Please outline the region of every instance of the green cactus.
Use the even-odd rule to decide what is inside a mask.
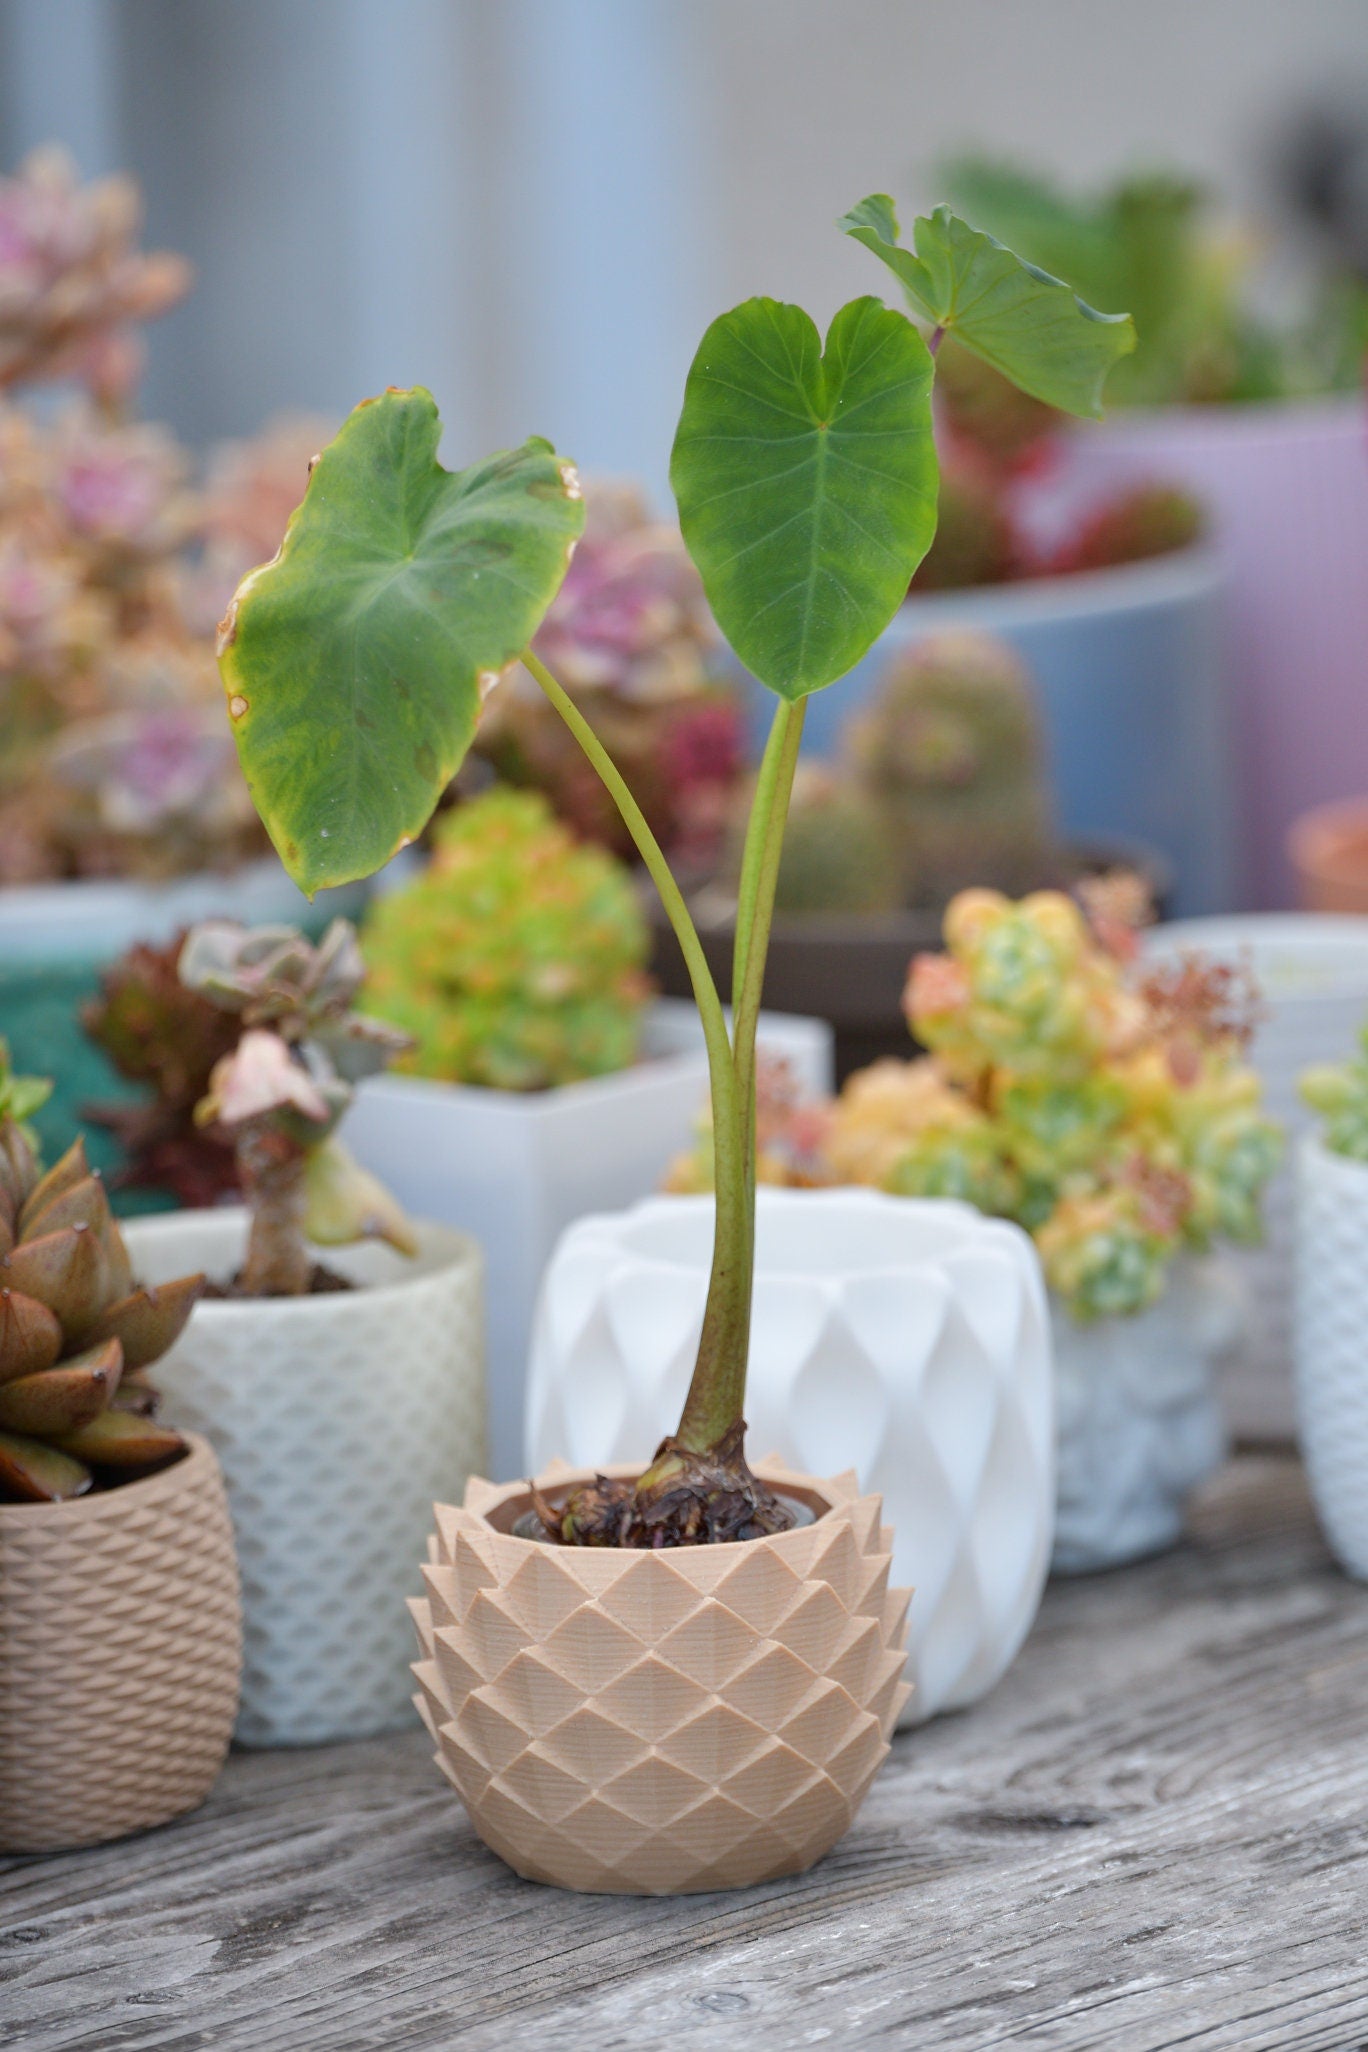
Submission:
[[[803,763],[796,772],[775,897],[775,912],[782,917],[815,914],[874,914],[896,910],[901,900],[901,877],[888,831],[856,786],[821,765]],[[724,873],[731,887],[738,883],[751,793],[746,792],[728,836]]]
[[[497,787],[457,808],[438,825],[433,864],[410,885],[378,901],[365,929],[370,1001],[417,1043],[401,1064],[415,1074],[503,1089],[534,1090],[620,1070],[634,1059],[647,984],[648,925],[630,876],[618,861],[598,846],[577,843],[540,794]]]
[[[984,885],[1014,893],[1038,884],[1051,862],[1052,836],[1038,720],[1027,672],[1006,645],[981,633],[949,630],[891,659],[866,710],[848,722],[844,746],[851,774],[885,820],[898,859],[904,903],[939,909],[962,887]]]

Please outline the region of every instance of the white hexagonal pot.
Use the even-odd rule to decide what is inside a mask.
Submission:
[[[1048,1568],[1053,1518],[1052,1404],[1047,1306],[1035,1253],[1025,1233],[956,1203],[902,1199],[863,1189],[812,1191],[759,1191],[757,1264],[747,1416],[750,1448],[812,1474],[854,1469],[863,1488],[881,1494],[895,1535],[894,1579],[913,1586],[907,1677],[914,1687],[902,1724],[975,1701],[1000,1679],[1032,1623]],[[712,1199],[657,1197],[619,1214],[584,1219],[563,1233],[547,1272],[534,1331],[526,1455],[532,1473],[558,1455],[581,1467],[642,1458],[678,1420],[700,1329],[713,1227]]]
[[[1063,1573],[1109,1568],[1165,1549],[1181,1537],[1185,1498],[1221,1464],[1227,1437],[1215,1385],[1215,1370],[1238,1344],[1245,1325],[1245,1292],[1223,1261],[1185,1259],[1174,1263],[1162,1298],[1144,1313],[1080,1324],[1061,1305],[1053,1305],[1058,1440],[1058,1490],[1053,1568]]]
[[[422,1589],[418,1569],[435,1501],[456,1499],[485,1459],[481,1255],[470,1238],[443,1227],[421,1224],[419,1257],[411,1261],[376,1243],[326,1251],[326,1263],[364,1288],[302,1298],[200,1302],[182,1338],[155,1368],[167,1415],[211,1440],[224,1471],[241,1569],[244,1611],[244,1668],[237,1740],[250,1745],[302,1744],[370,1735],[411,1722],[411,1631],[404,1600]],[[132,1221],[123,1229],[138,1279],[152,1284],[198,1269],[223,1282],[240,1266],[246,1235],[246,1212],[228,1207]]]
[[[1302,1447],[1316,1508],[1330,1545],[1347,1573],[1368,1581],[1368,1165],[1331,1153],[1312,1135],[1301,1142],[1297,1160],[1296,1270],[1294,1340],[1297,1403]]]

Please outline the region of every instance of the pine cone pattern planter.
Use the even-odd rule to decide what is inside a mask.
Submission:
[[[665,1894],[745,1886],[804,1871],[826,1854],[847,1829],[884,1758],[908,1689],[902,1679],[909,1591],[889,1588],[892,1532],[880,1523],[880,1498],[860,1495],[853,1475],[818,1484],[764,1462],[763,1479],[820,1512],[813,1524],[765,1540],[649,1552],[557,1547],[513,1536],[511,1526],[529,1504],[527,1486],[470,1482],[463,1509],[438,1505],[424,1597],[411,1604],[420,1639],[418,1707],[437,1745],[436,1759],[484,1841],[524,1878],[591,1892]],[[540,1480],[557,1491],[589,1476],[556,1462]]]
[[[166,1822],[201,1803],[213,1785],[226,1755],[236,1713],[241,1644],[238,1579],[226,1498],[217,1462],[207,1444],[191,1436],[189,1455],[152,1476],[66,1502],[0,1508],[0,1851],[42,1852],[93,1844]]]

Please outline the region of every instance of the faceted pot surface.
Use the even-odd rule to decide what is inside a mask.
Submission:
[[[93,1844],[167,1822],[203,1802],[223,1765],[236,1716],[241,1648],[239,1589],[230,1518],[218,1462],[206,1442],[190,1434],[190,1453],[155,1475],[61,1503],[0,1506],[0,1852],[46,1852]]]
[[[457,1493],[484,1462],[485,1397],[480,1254],[470,1238],[443,1227],[419,1223],[419,1255],[412,1260],[376,1243],[326,1250],[325,1263],[361,1287],[295,1299],[201,1301],[182,1337],[155,1368],[167,1414],[210,1438],[222,1464],[241,1565],[244,1613],[243,1687],[236,1739],[250,1745],[312,1744],[366,1736],[411,1725],[410,1634],[403,1604],[422,1585],[417,1569],[434,1498]],[[241,1208],[226,1208],[134,1222],[125,1233],[136,1271],[151,1282],[197,1267],[223,1281],[240,1265],[247,1223]]]
[[[996,1685],[1015,1657],[1035,1616],[1049,1565],[1054,1518],[1053,1403],[1048,1305],[1036,1252],[1024,1232],[955,1201],[900,1198],[861,1188],[812,1191],[762,1188],[758,1196],[756,1271],[746,1408],[750,1445],[801,1472],[854,1468],[864,1489],[880,1494],[896,1537],[894,1577],[917,1590],[909,1621],[906,1724],[974,1703]],[[619,1213],[585,1218],[563,1233],[545,1277],[536,1323],[529,1389],[528,1472],[557,1452],[585,1465],[623,1459],[658,1442],[680,1413],[695,1357],[706,1295],[713,1223],[711,1197],[657,1197]]]
[[[1183,1258],[1174,1264],[1161,1299],[1141,1313],[1080,1324],[1057,1302],[1053,1307],[1058,1436],[1057,1509],[1053,1569],[1065,1573],[1109,1568],[1162,1551],[1181,1538],[1185,1499],[1224,1459],[1228,1440],[1216,1390],[1215,1371],[1238,1344],[1246,1322],[1245,1294],[1235,1274],[1220,1260]]]
[[[772,1487],[806,1501],[817,1514],[812,1524],[760,1541],[648,1551],[560,1547],[514,1536],[512,1527],[530,1503],[527,1484],[470,1483],[462,1509],[438,1504],[423,1597],[411,1604],[420,1639],[418,1707],[437,1746],[436,1759],[484,1841],[524,1878],[590,1892],[666,1894],[751,1885],[808,1869],[847,1829],[884,1757],[907,1690],[902,1678],[909,1591],[889,1588],[892,1539],[876,1496],[860,1496],[853,1475],[822,1483],[764,1462],[759,1471]],[[556,1463],[539,1482],[557,1492],[591,1476]]]
[[[1297,1229],[1295,1309],[1295,1370],[1300,1439],[1317,1512],[1332,1550],[1347,1573],[1368,1581],[1368,1362],[1364,1339],[1368,1328],[1368,1165],[1331,1152],[1312,1136],[1303,1139],[1297,1161]]]

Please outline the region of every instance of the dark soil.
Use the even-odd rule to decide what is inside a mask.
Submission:
[[[279,1301],[286,1293],[274,1293],[267,1299],[260,1293],[250,1293],[242,1288],[240,1270],[227,1285],[211,1280],[204,1287],[203,1298],[211,1300],[255,1301]],[[311,1272],[307,1295],[323,1295],[352,1290],[357,1287],[350,1279],[316,1262]]]

